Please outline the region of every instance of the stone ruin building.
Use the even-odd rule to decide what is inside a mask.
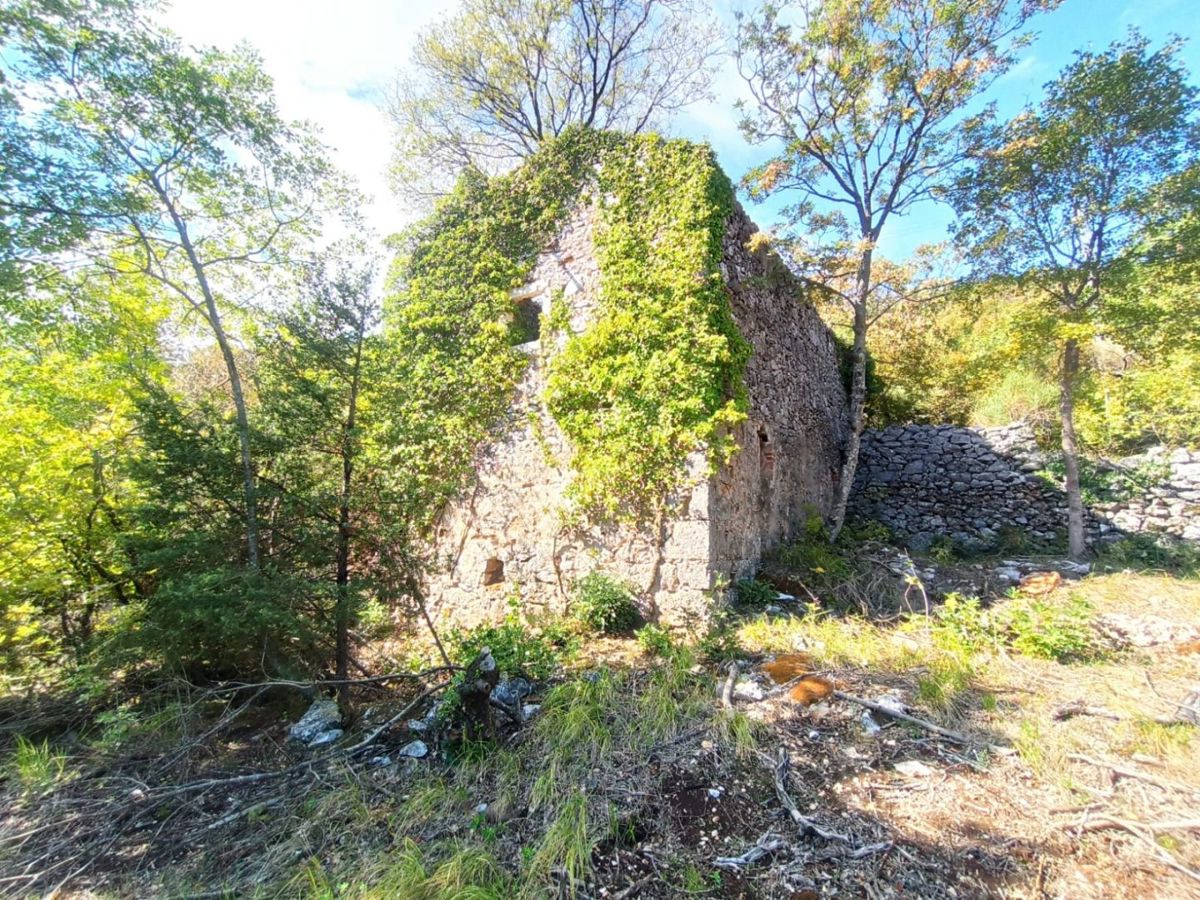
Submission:
[[[748,417],[735,431],[739,451],[714,477],[706,477],[699,452],[689,461],[693,485],[661,523],[643,526],[567,527],[563,525],[564,492],[570,482],[569,445],[550,416],[540,416],[540,430],[529,421],[545,386],[546,354],[556,352],[536,336],[522,348],[532,357],[513,403],[507,431],[477,455],[474,484],[442,514],[435,539],[439,563],[426,585],[433,612],[464,627],[502,617],[515,586],[525,608],[560,613],[567,608],[574,581],[595,570],[629,583],[649,619],[680,627],[706,620],[714,590],[753,574],[764,553],[795,536],[811,514],[828,514],[833,503],[849,421],[833,335],[772,253],[747,249],[756,227],[736,205],[726,224],[721,267],[737,327],[753,349],[744,377],[748,398]],[[554,296],[566,302],[573,333],[585,330],[598,312],[600,273],[593,246],[594,209],[582,204],[539,258],[526,285],[514,294],[521,320],[536,324]]]

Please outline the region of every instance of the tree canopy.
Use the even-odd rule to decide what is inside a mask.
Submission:
[[[397,131],[396,178],[405,188],[443,193],[455,174],[469,167],[488,172],[503,171],[533,153],[539,144],[573,126],[637,133],[664,126],[674,113],[706,94],[720,45],[709,12],[691,0],[466,0],[452,19],[422,34],[417,43],[409,68],[400,75],[387,105]]]

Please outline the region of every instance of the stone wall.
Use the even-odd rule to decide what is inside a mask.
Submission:
[[[999,428],[975,429],[952,426],[906,425],[865,432],[850,510],[852,518],[882,522],[913,549],[924,549],[941,536],[966,549],[1004,548],[1021,539],[1036,546],[1064,542],[1066,531],[1066,495],[1032,474],[1047,465],[1030,428],[1021,422]],[[1168,478],[1152,490],[1118,503],[1096,505],[1087,511],[1088,541],[1119,537],[1123,533],[1165,533],[1193,540],[1200,539],[1200,453],[1159,451],[1151,456],[1161,461]],[[1142,466],[1146,459],[1121,461],[1126,470]]]
[[[547,359],[565,344],[565,334],[524,345],[531,358],[503,436],[478,454],[475,480],[467,495],[444,511],[437,533],[437,565],[426,588],[436,614],[464,627],[503,616],[510,592],[518,589],[524,605],[556,613],[566,612],[573,582],[596,569],[632,584],[648,617],[672,625],[689,625],[707,619],[712,589],[723,580],[751,575],[763,552],[798,532],[810,507],[826,513],[832,505],[835,475],[847,427],[845,394],[839,378],[833,336],[811,307],[798,301],[796,284],[778,276],[769,254],[751,254],[744,246],[755,228],[739,207],[729,219],[722,263],[736,323],[755,350],[746,371],[750,415],[736,432],[740,450],[724,469],[709,479],[700,453],[690,459],[691,486],[678,500],[672,517],[644,527],[567,528],[563,523],[564,493],[570,480],[569,443],[540,405]],[[600,275],[592,248],[593,210],[580,207],[554,243],[541,254],[528,283],[515,297],[545,310],[558,292],[568,306],[572,332],[584,330],[597,314]]]
[[[1200,541],[1200,450],[1176,449],[1156,447],[1141,455],[1120,460],[1116,464],[1126,471],[1147,472],[1161,480],[1148,490],[1123,500],[1093,505],[1093,511],[1124,533],[1161,533],[1170,534],[1193,541]]]

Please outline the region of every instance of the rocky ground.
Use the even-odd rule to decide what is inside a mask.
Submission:
[[[424,715],[446,682],[444,672],[356,686],[357,720],[321,721],[304,743],[288,738],[308,704],[286,686],[190,698],[195,715],[171,732],[65,752],[10,751],[0,829],[0,891],[12,896],[103,897],[251,896],[468,898],[573,896],[590,898],[1031,897],[1200,897],[1200,752],[1194,708],[1200,676],[1200,583],[1131,571],[1089,576],[1042,560],[993,560],[977,570],[1009,589],[1018,583],[997,569],[1020,568],[1027,587],[978,605],[930,597],[932,616],[831,615],[789,600],[739,614],[709,658],[679,647],[650,658],[633,640],[603,639],[585,645],[564,674],[521,698],[522,716],[497,715],[497,741],[463,745]],[[975,568],[917,561],[915,569],[966,587]]]

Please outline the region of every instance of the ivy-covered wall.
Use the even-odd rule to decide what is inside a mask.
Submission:
[[[677,623],[706,617],[710,590],[724,577],[744,574],[765,546],[788,535],[810,505],[829,505],[845,410],[831,335],[768,251],[747,249],[754,229],[734,201],[731,186],[707,147],[657,138],[575,133],[545,148],[525,168],[503,179],[465,183],[441,210],[449,235],[432,222],[411,237],[398,266],[391,322],[393,338],[413,348],[414,391],[397,414],[413,426],[408,458],[433,476],[425,493],[437,510],[429,595],[461,621],[502,614],[507,595],[516,589],[530,602],[562,607],[575,579],[597,568],[626,579],[641,593],[649,613]],[[437,246],[456,259],[435,258]]]

